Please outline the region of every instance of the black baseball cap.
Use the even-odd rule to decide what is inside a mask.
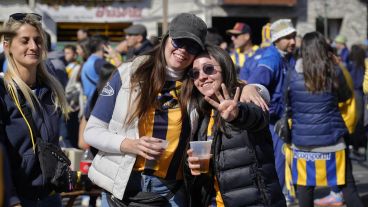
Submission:
[[[207,26],[205,22],[194,14],[186,13],[182,13],[178,15],[171,21],[171,22],[169,26],[169,36],[173,39],[190,39],[194,41],[200,45],[203,50],[205,47],[205,42],[207,31]]]

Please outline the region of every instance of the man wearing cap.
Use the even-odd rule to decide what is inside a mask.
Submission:
[[[239,69],[242,68],[246,60],[253,55],[255,51],[259,48],[257,45],[253,45],[251,36],[252,34],[251,28],[246,24],[241,22],[237,22],[234,26],[233,29],[227,30],[227,34],[231,35],[231,39],[234,45],[234,51],[230,54],[232,59],[234,63]]]
[[[150,41],[146,39],[147,33],[146,28],[144,25],[138,24],[137,25],[133,25],[124,30],[126,34],[126,38],[128,49],[129,47],[126,57],[127,61],[128,60],[134,57],[142,54],[152,49],[152,45]]]
[[[293,67],[295,62],[291,55],[295,47],[295,41],[296,31],[292,24],[290,19],[281,19],[271,24],[271,39],[272,43],[264,52],[262,57],[259,61],[258,64],[248,79],[248,83],[258,83],[264,85],[269,91],[271,96],[270,107],[270,129],[272,136],[274,147],[275,161],[275,165],[278,175],[280,184],[283,188],[285,179],[285,158],[282,152],[283,142],[274,131],[274,125],[277,120],[280,119],[284,109],[283,100],[283,91],[284,87],[283,85],[285,81],[287,71]]]
[[[266,23],[262,28],[262,42],[260,46],[261,47],[257,49],[251,57],[247,58],[247,60],[243,65],[243,66],[240,70],[239,74],[239,78],[244,81],[247,81],[249,77],[252,72],[257,66],[260,59],[262,58],[263,54],[267,47],[269,47],[271,44],[271,40],[270,23]]]
[[[337,50],[338,54],[340,57],[342,62],[347,66],[349,62],[349,51],[346,45],[347,39],[345,36],[340,34],[341,35],[337,35],[334,40],[335,46]]]

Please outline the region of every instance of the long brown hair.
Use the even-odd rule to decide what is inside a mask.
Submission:
[[[311,32],[306,34],[303,38],[301,46],[301,55],[303,62],[303,73],[307,90],[313,93],[327,91],[331,91],[337,89],[338,85],[337,76],[336,66],[334,63],[329,51],[329,46],[326,41],[324,36],[318,32]]]
[[[140,88],[141,92],[140,96],[138,96],[136,102],[137,102],[137,106],[127,121],[127,123],[132,123],[133,119],[138,118],[144,117],[148,112],[151,107],[158,107],[157,96],[161,91],[165,83],[166,70],[167,64],[165,58],[165,48],[167,40],[169,36],[168,34],[163,36],[160,44],[154,48],[151,52],[148,53],[149,58],[142,64],[141,64],[133,74],[131,78],[131,87],[133,88],[137,86]],[[188,101],[188,97],[183,96],[183,93],[181,93],[179,99],[182,115],[182,121],[188,113],[186,109]],[[181,90],[183,90],[185,84],[183,84]]]

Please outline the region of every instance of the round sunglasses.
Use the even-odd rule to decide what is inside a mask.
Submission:
[[[221,66],[219,65],[205,64],[204,66],[203,64],[202,70],[204,74],[209,75],[213,75],[217,73],[217,72],[221,72],[221,70],[217,70],[216,71],[215,66]],[[189,70],[188,74],[191,78],[195,80],[199,78],[200,74],[200,69],[195,68],[191,68],[193,69]]]
[[[202,50],[200,46],[195,42],[191,40],[187,39],[172,39],[171,43],[174,48],[177,49],[186,47],[185,48],[185,50],[189,53],[193,55],[195,55],[199,54]]]

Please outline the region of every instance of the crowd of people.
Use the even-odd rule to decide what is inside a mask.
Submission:
[[[232,42],[227,44],[214,28],[208,28],[205,22],[194,14],[182,13],[173,18],[166,33],[158,39],[148,39],[145,25],[135,24],[125,29],[125,40],[113,47],[106,36],[92,35],[85,28],[77,31],[77,44],[66,44],[62,51],[50,51],[51,47],[41,23],[42,16],[34,13],[17,13],[10,15],[1,32],[3,51],[0,91],[0,169],[0,206],[62,206],[61,196],[43,175],[45,171],[38,160],[38,138],[48,143],[93,151],[94,158],[88,173],[89,179],[103,190],[101,194],[101,207],[125,206],[135,202],[151,206],[285,206],[298,202],[299,206],[363,206],[353,178],[351,160],[365,161],[367,148],[366,126],[368,114],[364,94],[368,92],[368,73],[366,69],[366,47],[357,44],[348,49],[346,36],[338,35],[331,43],[319,32],[313,31],[303,35],[298,34],[290,19],[281,19],[263,26],[261,34],[255,34],[246,22],[237,22],[232,29],[226,31]],[[189,146],[190,141],[212,141],[209,172],[201,173],[201,161]],[[287,141],[275,131],[276,124],[283,116],[287,117],[291,139]],[[329,187],[332,191],[325,198],[314,199],[314,187]],[[256,46],[251,39],[255,35],[262,35],[262,43]]]

